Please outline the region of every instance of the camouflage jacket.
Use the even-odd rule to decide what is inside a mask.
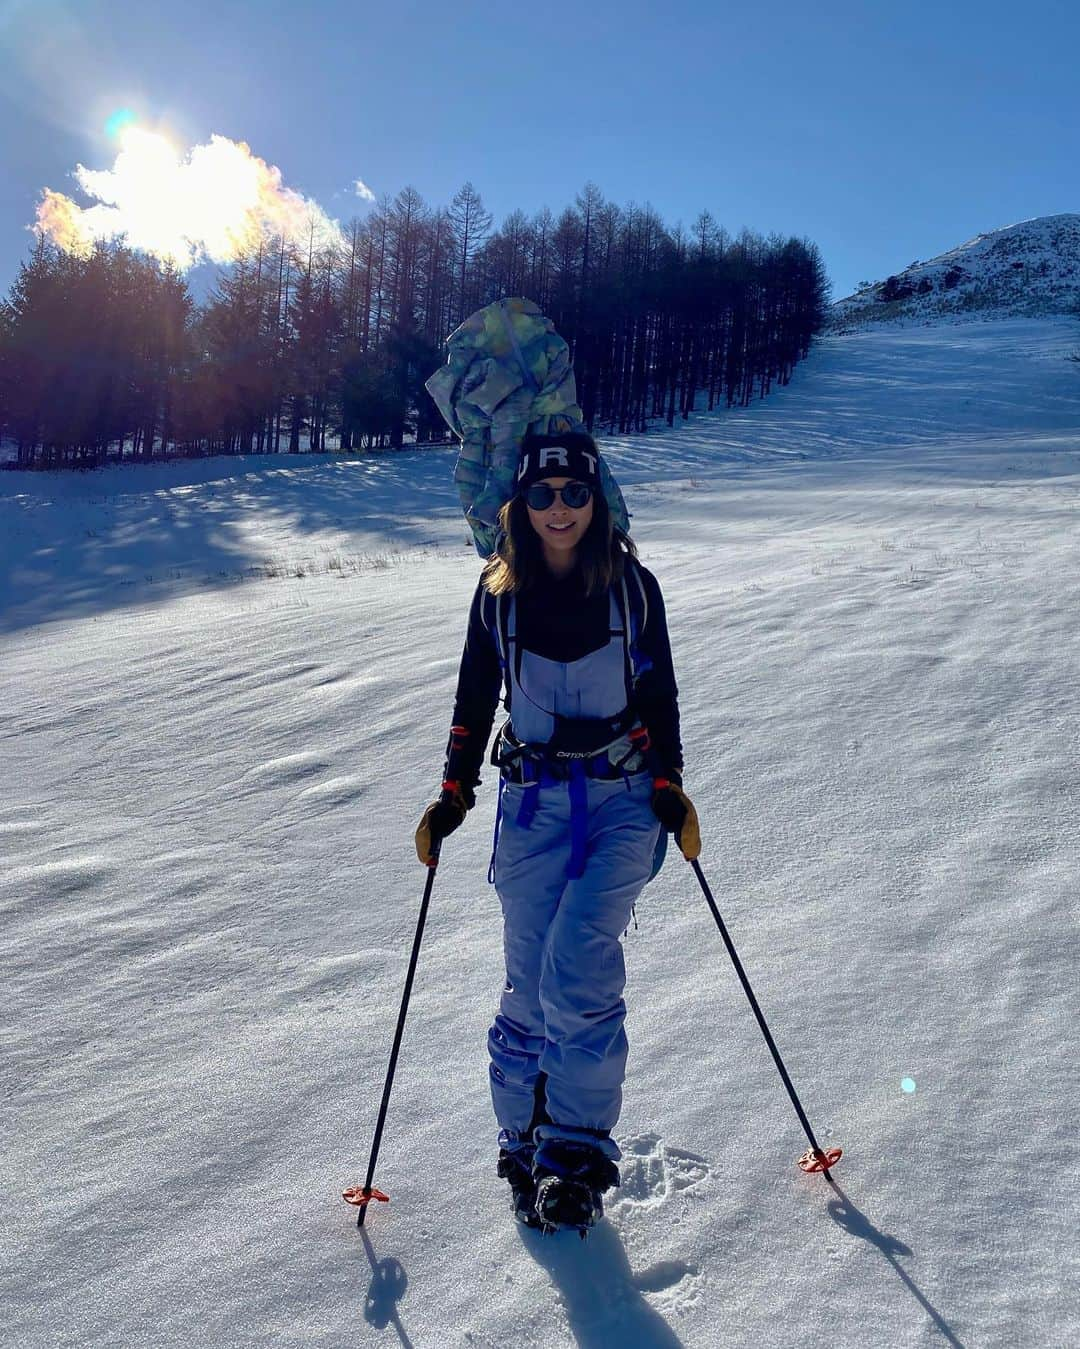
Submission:
[[[482,558],[491,555],[498,537],[497,515],[502,506],[512,495],[521,444],[527,431],[544,434],[584,429],[568,347],[535,303],[520,297],[498,300],[475,312],[447,340],[447,361],[425,384],[449,427],[462,441],[454,476],[462,506]],[[628,513],[620,490],[601,456],[601,481],[616,527],[628,530]]]

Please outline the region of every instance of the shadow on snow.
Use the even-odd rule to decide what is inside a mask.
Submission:
[[[458,514],[453,478],[453,450],[397,451],[349,459],[319,455],[236,457],[108,467],[88,472],[10,473],[0,476],[0,631],[11,632],[49,619],[88,616],[255,578],[288,574],[281,554],[303,549],[305,537],[329,535],[324,552],[381,554],[433,546],[434,519]],[[324,560],[320,569],[332,571],[333,563]]]
[[[960,1340],[901,1265],[898,1258],[913,1255],[911,1248],[895,1237],[881,1231],[855,1205],[830,1174],[827,1179],[838,1197],[828,1204],[829,1216],[849,1235],[865,1240],[880,1252],[947,1342],[956,1349],[965,1349]]]
[[[621,1349],[674,1349],[682,1343],[656,1310],[642,1297],[644,1291],[658,1291],[649,1273],[635,1276],[620,1237],[609,1221],[601,1221],[582,1242],[575,1232],[547,1236],[523,1227],[518,1232],[529,1255],[546,1270],[562,1298],[570,1330],[581,1349],[609,1349],[617,1343]]]

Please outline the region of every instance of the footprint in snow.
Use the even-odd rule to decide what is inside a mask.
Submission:
[[[609,1207],[613,1210],[636,1208],[652,1209],[660,1206],[676,1194],[692,1190],[706,1180],[710,1173],[709,1163],[699,1155],[666,1145],[657,1134],[645,1133],[622,1141],[621,1184],[611,1197]]]
[[[701,1273],[695,1265],[681,1260],[663,1260],[633,1275],[633,1283],[638,1292],[645,1296],[650,1306],[662,1314],[667,1315],[685,1311],[696,1305],[700,1299],[703,1281]]]

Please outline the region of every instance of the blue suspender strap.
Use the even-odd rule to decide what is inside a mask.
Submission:
[[[497,805],[493,836],[492,849],[487,878],[489,884],[493,884],[495,877],[495,864],[501,826],[503,809],[502,800],[505,781],[500,775],[497,799]]]
[[[542,766],[536,766],[537,777],[533,780],[523,783],[524,788],[516,819],[517,826],[524,829],[530,829],[538,807],[540,788],[554,786],[557,780]]]
[[[578,879],[584,874],[587,846],[588,820],[587,772],[584,761],[573,761],[567,785],[569,795],[571,850],[566,874],[568,879]],[[557,779],[541,769],[537,779],[525,784],[516,819],[517,827],[530,829],[538,807],[540,788],[557,785]],[[503,815],[503,792],[506,780],[500,778],[492,851],[488,872],[488,883],[494,883],[496,858]]]
[[[584,764],[580,761],[574,761],[571,766],[571,771],[568,786],[570,806],[571,851],[567,872],[568,879],[578,879],[583,875],[585,867],[588,818],[587,779]]]

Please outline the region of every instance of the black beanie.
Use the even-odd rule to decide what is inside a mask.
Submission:
[[[515,484],[517,492],[523,492],[533,483],[547,477],[565,477],[595,485],[599,484],[599,457],[597,447],[591,436],[582,432],[568,432],[560,434],[540,435],[527,435],[523,443]]]

